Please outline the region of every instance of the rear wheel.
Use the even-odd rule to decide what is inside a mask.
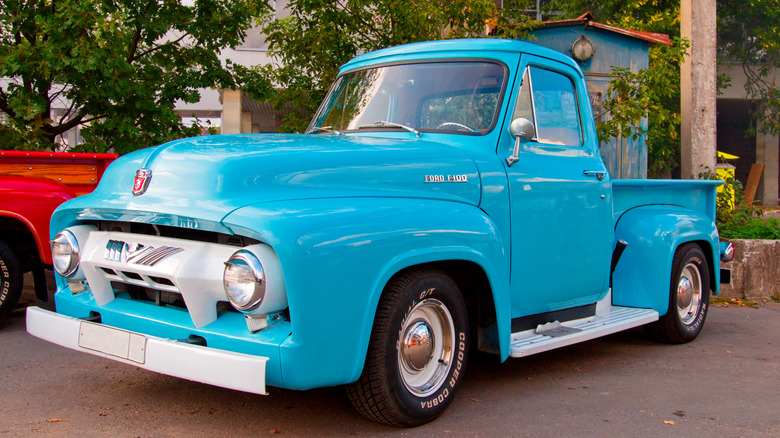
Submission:
[[[0,319],[7,317],[14,309],[20,297],[22,291],[23,277],[19,260],[12,250],[2,241],[0,241]]]
[[[376,421],[395,426],[417,426],[433,420],[444,412],[451,402],[462,381],[468,353],[468,324],[466,308],[458,288],[454,281],[442,271],[429,269],[411,272],[397,277],[385,290],[378,307],[363,373],[358,381],[347,386],[347,393],[355,408],[363,415]]]
[[[670,289],[669,308],[666,314],[655,323],[648,325],[646,330],[651,337],[661,342],[677,344],[688,342],[696,338],[701,331],[707,315],[710,293],[710,283],[709,268],[706,257],[699,246],[695,244],[686,244],[677,249],[673,260]]]

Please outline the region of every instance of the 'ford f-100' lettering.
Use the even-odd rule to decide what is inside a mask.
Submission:
[[[729,246],[720,244],[715,223],[715,181],[612,180],[603,163],[583,73],[565,55],[524,42],[486,39],[417,43],[364,54],[345,64],[305,134],[205,136],[175,141],[122,156],[109,167],[95,192],[59,206],[51,221],[54,262],[57,273],[56,313],[30,307],[26,318],[29,333],[63,346],[169,375],[258,394],[270,387],[301,389],[344,384],[356,409],[370,418],[392,425],[411,426],[428,422],[443,413],[460,387],[471,349],[495,353],[502,360],[529,355],[643,325],[654,338],[675,344],[690,341],[703,329],[710,295],[718,292],[720,259],[729,257]]]

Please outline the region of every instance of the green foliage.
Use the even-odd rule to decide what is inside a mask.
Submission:
[[[763,217],[760,212],[753,209],[738,209],[726,216],[718,223],[718,227],[721,237],[725,239],[780,239],[780,219]]]
[[[727,177],[724,181],[724,189],[718,193],[717,199],[716,221],[721,239],[780,239],[780,219],[763,216],[762,212],[753,205],[745,203],[745,194],[742,183],[732,177]],[[699,179],[718,179],[711,171],[699,174]]]
[[[290,15],[280,20],[269,14],[261,22],[261,33],[265,34],[270,52],[277,61],[275,65],[250,68],[236,68],[243,82],[243,89],[254,99],[271,102],[275,109],[286,112],[280,131],[299,132],[305,129],[311,116],[315,112],[337,74],[339,67],[358,54],[406,43],[451,38],[476,37],[483,36],[487,25],[501,26],[501,36],[513,37],[526,30],[528,20],[523,16],[514,20],[510,15],[501,15],[492,0],[407,1],[391,0],[290,0],[288,4]],[[523,0],[508,2],[507,14],[514,11]]]
[[[549,11],[559,11],[563,12],[562,18],[574,18],[588,11],[592,13],[596,21],[624,28],[635,30],[668,34],[673,37],[680,37],[680,14],[679,10],[680,0],[553,0],[545,7]]]
[[[603,106],[610,119],[597,122],[600,141],[606,142],[619,136],[636,140],[640,137],[645,137],[648,147],[648,174],[652,177],[656,177],[678,166],[680,159],[680,108],[679,67],[689,45],[687,41],[674,37],[672,47],[658,45],[651,48],[649,67],[634,73],[625,68],[613,67],[610,76],[610,83]],[[647,117],[648,130],[642,127],[643,117]]]
[[[173,108],[177,101],[193,103],[199,100],[198,88],[225,88],[234,86],[232,72],[217,57],[223,48],[240,44],[253,17],[267,6],[263,0],[197,0],[193,2],[174,0],[0,0],[0,76],[10,80],[0,83],[0,109],[6,115],[0,122],[0,138],[3,148],[20,149],[55,149],[57,136],[76,126],[81,126],[81,132],[86,142],[79,150],[101,152],[110,150],[121,153],[200,132],[200,127],[184,127]]]

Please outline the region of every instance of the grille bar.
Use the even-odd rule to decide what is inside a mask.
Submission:
[[[184,250],[182,248],[167,246],[163,246],[158,248],[150,247],[141,251],[141,252],[128,257],[127,262],[131,264],[135,264],[147,266],[153,266],[161,260],[169,256]]]
[[[118,240],[108,240],[103,258],[108,261],[119,262],[124,262],[128,264],[133,264],[147,266],[153,266],[160,261],[167,257],[185,250],[183,248],[170,246],[163,246],[157,247],[137,245],[128,245],[126,242]]]

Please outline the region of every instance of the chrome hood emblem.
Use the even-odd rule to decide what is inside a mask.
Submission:
[[[138,196],[143,194],[147,189],[151,180],[152,176],[152,171],[149,169],[137,169],[133,185],[133,195]]]

